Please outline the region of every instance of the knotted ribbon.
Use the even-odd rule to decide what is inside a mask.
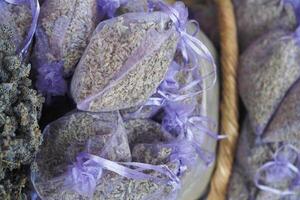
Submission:
[[[127,0],[98,0],[98,3],[104,13],[110,18],[114,17],[117,10],[120,6],[125,4],[129,1]]]
[[[73,190],[83,196],[92,197],[96,189],[96,185],[100,180],[103,174],[103,170],[107,170],[115,173],[126,178],[137,180],[147,180],[152,181],[158,184],[172,185],[174,190],[180,186],[180,181],[176,175],[165,165],[154,165],[142,163],[132,162],[115,162],[102,158],[102,157],[86,153],[81,153],[77,156],[75,164],[69,168],[65,181],[65,186]],[[144,173],[147,170],[158,172],[160,176],[156,176]]]
[[[254,178],[254,182],[256,186],[260,189],[264,191],[283,196],[289,195],[293,195],[297,194],[293,189],[294,186],[299,186],[300,174],[299,168],[300,154],[299,150],[295,147],[291,145],[284,145],[278,149],[274,155],[274,160],[266,163],[259,168]],[[265,184],[261,183],[261,178],[264,173],[267,178],[271,179],[270,182],[281,181],[285,178],[289,178],[294,179],[288,189],[280,189],[274,188]],[[288,150],[288,155],[284,154],[284,150]],[[292,159],[295,161],[290,161]],[[294,162],[299,162],[295,164]]]
[[[40,7],[39,2],[38,0],[3,0],[7,2],[7,3],[19,5],[20,4],[26,3],[29,1],[30,3],[32,15],[32,22],[29,30],[25,40],[20,48],[17,52],[22,58],[24,58],[28,51],[29,47],[31,43],[36,30],[38,19],[40,11]]]
[[[195,73],[195,72],[199,71],[199,60],[202,59],[208,60],[211,64],[213,69],[208,75],[202,76],[202,79],[208,77],[212,75],[214,76],[213,82],[205,89],[208,89],[215,84],[217,76],[216,74],[217,70],[215,62],[213,57],[208,48],[197,38],[195,36],[199,30],[199,24],[194,20],[188,20],[188,11],[183,2],[177,2],[172,6],[171,6],[161,1],[149,1],[149,10],[153,10],[156,8],[164,12],[169,15],[172,21],[180,35],[180,40],[178,45],[178,49],[180,50],[184,60],[184,66],[187,66],[191,64],[194,66],[189,69]],[[187,33],[187,24],[190,23],[194,24],[197,30],[192,34]],[[192,84],[196,85],[200,83],[201,84],[203,80],[196,80]],[[193,95],[201,94],[203,91],[203,87],[200,91],[193,93]]]
[[[162,125],[164,129],[174,135],[179,139],[183,140],[187,140],[195,149],[201,159],[208,165],[209,165],[213,162],[214,158],[213,154],[208,152],[200,147],[200,144],[203,143],[201,135],[202,133],[206,133],[211,137],[217,140],[225,138],[225,136],[219,135],[206,126],[211,125],[216,126],[213,122],[206,117],[199,115],[193,115],[195,108],[195,104],[191,103],[192,104],[182,103],[169,103],[164,109],[166,113],[163,119]]]

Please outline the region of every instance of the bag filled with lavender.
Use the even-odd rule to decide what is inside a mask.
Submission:
[[[266,34],[253,43],[241,56],[238,74],[239,90],[243,101],[249,113],[250,121],[254,131],[258,134],[262,134],[277,108],[280,103],[291,86],[300,76],[300,70],[299,66],[300,60],[299,56],[300,51],[299,34],[299,28],[295,32],[285,31],[280,29]]]
[[[129,13],[101,22],[93,34],[92,38],[79,63],[72,79],[71,88],[71,94],[79,109],[89,111],[107,111],[123,109],[139,105],[146,101],[155,91],[158,86],[163,79],[170,64],[174,56],[179,36],[169,16],[162,12],[142,13]]]
[[[300,168],[299,161],[300,151],[299,136],[299,93],[300,89],[298,64],[300,60],[298,59],[299,49],[299,27],[294,32],[280,29],[274,30],[257,39],[242,55],[240,64],[239,75],[239,88],[242,99],[248,112],[248,116],[244,123],[237,151],[237,157],[235,171],[231,181],[229,192],[229,199],[251,199],[264,200],[268,199],[283,200],[290,200],[299,199],[299,172]],[[236,181],[243,178],[243,185]],[[246,191],[243,196],[237,191]],[[256,59],[255,63],[252,59]]]
[[[252,42],[265,33],[279,28],[288,31],[293,31],[297,24],[297,14],[296,16],[293,10],[293,7],[298,7],[298,0],[249,0],[233,0],[234,4],[236,15],[238,29],[239,35],[239,44],[243,52]]]
[[[37,71],[37,88],[46,95],[51,96],[55,96],[64,95],[67,91],[67,86],[64,79],[71,76],[84,50],[88,44],[90,38],[99,20],[99,11],[96,0],[76,1],[72,1],[66,0],[62,1],[58,0],[46,0],[41,7],[41,14],[39,18],[36,34],[36,43],[34,49],[33,56],[34,66]]]
[[[32,181],[37,192],[42,199],[115,199],[158,199],[163,197],[170,198],[176,195],[176,191],[179,186],[179,179],[177,175],[180,165],[177,154],[179,155],[172,143],[167,143],[169,137],[166,133],[162,131],[160,125],[150,120],[133,120],[129,121],[124,124],[118,112],[96,114],[81,112],[76,112],[65,116],[55,121],[47,126],[44,131],[44,140],[36,158],[35,163],[32,168]],[[193,150],[181,153],[188,153],[192,156]]]
[[[209,182],[213,166],[215,152],[216,142],[221,137],[216,134],[218,128],[216,123],[218,119],[218,86],[216,81],[215,56],[216,56],[214,48],[208,40],[198,28],[196,23],[196,27],[193,20],[187,22],[187,12],[183,4],[178,2],[171,8],[173,12],[178,12],[182,21],[177,25],[182,35],[184,30],[194,36],[193,38],[187,38],[183,37],[177,47],[177,52],[172,63],[169,67],[166,75],[154,94],[141,106],[120,111],[125,119],[144,118],[153,118],[162,122],[163,129],[165,130],[178,140],[182,141],[196,149],[198,155],[193,164],[187,165],[187,171],[182,179],[185,184],[182,188],[179,199],[188,196],[192,198],[196,198],[203,194]],[[194,42],[201,46],[196,49],[191,48],[190,44]],[[160,6],[168,12],[168,7],[158,4]],[[183,148],[182,144],[177,148]]]
[[[180,2],[170,5],[160,2],[150,2],[147,6],[149,12],[129,13],[104,21],[98,25],[76,69],[72,79],[71,92],[79,110],[89,112],[77,112],[60,119],[50,124],[45,130],[44,144],[37,157],[32,179],[39,196],[43,199],[83,199],[87,198],[102,199],[184,199],[188,196],[192,198],[198,198],[206,189],[213,167],[216,141],[223,137],[217,136],[218,102],[218,86],[216,82],[217,75],[214,50],[207,39],[199,29],[198,25],[194,20],[189,21],[187,8]],[[103,138],[97,135],[107,133],[112,137],[116,131],[93,129],[93,123],[81,125],[77,115],[100,119],[114,126],[121,126],[127,138],[115,145],[107,142],[107,146],[102,142]],[[52,156],[54,164],[61,163],[52,174],[48,175],[48,169],[45,160],[49,160],[48,154]],[[76,137],[64,137],[77,132],[83,135],[94,131],[96,135],[90,134],[83,139],[82,145],[78,145]],[[111,151],[111,148],[121,146],[124,142],[128,147],[126,151]],[[61,144],[66,150],[53,151],[53,144]],[[74,122],[59,124],[63,118],[69,120],[73,118]],[[57,132],[46,134],[53,126],[57,128]],[[57,142],[56,135],[60,135],[65,142]],[[94,143],[104,145],[93,151]],[[118,120],[112,120],[108,116],[113,114],[117,116]],[[129,156],[127,160],[122,160],[125,156],[121,152],[127,152]],[[121,108],[123,123],[118,113]],[[107,149],[109,154],[102,153],[103,149]],[[70,158],[69,152],[75,152]],[[109,157],[114,152],[117,156]],[[119,140],[111,140],[114,144]],[[78,147],[82,148],[75,151]]]
[[[299,199],[299,158],[300,154],[299,147],[299,138],[292,141],[287,138],[293,138],[293,131],[289,131],[289,127],[285,129],[285,139],[278,140],[276,134],[273,135],[274,141],[276,140],[279,142],[267,142],[258,140],[255,134],[252,130],[248,120],[246,120],[244,124],[237,152],[237,160],[231,180],[228,193],[228,199],[231,200],[239,199],[244,200],[252,199],[263,200],[271,199],[280,200],[290,200]],[[285,124],[293,122],[288,119],[285,123],[281,124],[283,128]]]
[[[36,27],[37,19],[39,15],[39,4],[38,0],[1,0],[0,3],[0,26],[4,27],[14,34],[11,36],[11,41],[16,48],[14,53],[19,54],[22,58],[27,57],[27,53],[31,43]],[[5,33],[0,33],[1,35]]]

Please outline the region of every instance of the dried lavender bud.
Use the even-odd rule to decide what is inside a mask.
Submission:
[[[170,22],[169,16],[161,12],[153,13],[130,13],[103,22],[99,24],[73,76],[71,87],[71,93],[79,109],[89,111],[107,111],[123,109],[140,105],[154,93],[157,87],[163,79],[169,65],[173,59],[179,36],[174,27]]]
[[[275,29],[279,28],[292,31],[297,26],[296,17],[294,11],[292,7],[289,3],[282,3],[285,1],[279,0],[234,0],[238,30],[239,34],[239,43],[242,50],[245,50],[255,39],[259,37],[263,34]]]
[[[62,61],[64,66],[64,72],[67,74],[71,73],[74,69],[88,43],[91,36],[98,22],[97,9],[97,0],[87,0],[83,1],[79,0],[75,0],[71,1],[67,0],[46,0],[41,7],[41,15],[38,23],[38,27],[36,35],[37,41],[34,53],[37,64],[40,65],[47,63],[58,62]]]
[[[0,26],[1,37],[0,48],[0,142],[0,199],[18,199],[24,196],[25,192],[23,190],[28,181],[26,175],[26,165],[30,165],[41,142],[41,134],[39,129],[38,120],[40,118],[43,99],[32,87],[31,81],[28,77],[30,72],[30,65],[21,64],[20,58],[17,56],[11,55],[16,49],[11,40],[12,32],[9,32],[7,27],[3,26]]]
[[[129,120],[125,123],[125,127],[127,131],[129,143],[132,151],[132,158],[134,162],[139,162],[151,164],[156,165],[162,165],[162,164],[166,165],[175,172],[179,170],[179,162],[170,161],[170,157],[173,150],[171,145],[166,144],[172,139],[164,130],[163,132],[161,125],[153,121],[145,119],[132,119],[134,120]],[[162,185],[159,187],[164,188],[166,194],[168,194],[168,190],[172,189],[168,186],[164,186]],[[146,188],[142,189],[146,191]]]
[[[300,126],[299,122],[300,112],[299,114],[300,104],[299,105],[300,97],[300,83],[298,80],[291,88],[288,92],[278,108],[266,130],[263,136],[263,142],[286,142],[292,144],[296,141],[300,141],[300,137],[299,130]]]
[[[20,5],[12,4],[8,3],[4,1],[0,1],[0,21],[1,25],[0,26],[8,26],[9,28],[12,32],[11,41],[16,47],[16,48],[20,48],[22,44],[26,37],[28,31],[30,27],[32,19],[30,7],[25,3],[26,4],[18,4]]]
[[[147,144],[163,142],[168,140],[167,133],[163,131],[161,125],[153,121],[146,119],[133,119],[125,122],[125,127],[127,132],[129,144],[131,148],[132,149],[136,144],[143,143],[149,143]]]
[[[240,60],[240,65],[238,73],[238,84],[240,93],[243,101],[249,113],[251,124],[256,134],[262,134],[269,121],[291,85],[300,77],[300,70],[299,66],[300,60],[299,56],[300,48],[297,37],[294,33],[286,32],[288,31],[279,30],[268,34],[260,38],[243,53]]]
[[[227,199],[230,200],[247,200],[251,199],[248,197],[250,196],[245,180],[247,180],[243,176],[240,169],[239,168],[235,166],[232,173],[231,177],[227,194]]]

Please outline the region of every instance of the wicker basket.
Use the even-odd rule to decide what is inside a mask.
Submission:
[[[226,196],[227,188],[231,173],[235,152],[235,148],[239,130],[238,121],[238,100],[236,75],[238,60],[238,55],[237,32],[235,21],[233,5],[231,0],[215,0],[218,8],[218,17],[220,34],[221,50],[221,67],[222,71],[221,82],[221,104],[220,108],[221,113],[220,122],[220,132],[227,135],[227,139],[220,141],[218,148],[218,152],[215,170],[211,182],[210,190],[207,200],[225,200]]]
[[[218,145],[217,157],[215,169],[210,184],[210,189],[207,200],[225,200],[226,198],[227,187],[229,182],[235,153],[235,149],[239,131],[238,118],[238,100],[236,76],[238,61],[238,51],[237,32],[233,7],[232,0],[215,0],[218,10],[218,18],[220,34],[221,60],[221,89],[220,120],[220,132],[227,135],[227,139],[221,140]],[[197,2],[197,0],[184,0],[185,4],[191,6]]]

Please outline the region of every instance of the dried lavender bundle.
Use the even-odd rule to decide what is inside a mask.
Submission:
[[[280,28],[284,30],[291,31],[295,29],[297,24],[296,16],[293,8],[289,2],[289,0],[285,1],[286,0],[234,0],[238,30],[239,34],[239,41],[242,51],[246,49],[254,40],[263,34],[275,29]]]
[[[98,22],[97,15],[97,2],[94,0],[88,0],[84,1],[76,0],[72,1],[64,0],[48,0],[42,4],[41,11],[41,15],[38,24],[37,37],[37,41],[34,52],[38,65],[41,65],[47,63],[62,61],[65,74],[71,73],[74,69],[88,43],[91,36]]]
[[[123,109],[139,105],[146,101],[155,91],[157,87],[163,79],[169,65],[173,59],[179,36],[176,31],[170,20],[169,16],[161,12],[155,12],[153,13],[130,13],[103,22],[99,24],[73,76],[71,87],[71,93],[80,110],[91,111],[107,111]]]
[[[43,99],[36,91],[32,89],[32,85],[31,81],[28,77],[30,72],[30,65],[22,64],[19,56],[15,55],[16,47],[12,44],[13,32],[9,31],[10,27],[0,26],[0,100],[0,171],[0,199],[17,199],[25,196],[24,188],[28,183],[28,179],[26,176],[26,164],[28,166],[32,161],[41,142],[41,134],[39,129],[38,120],[40,118]]]
[[[299,66],[300,60],[299,56],[300,49],[297,32],[293,33],[282,30],[278,30],[265,35],[260,38],[247,49],[241,56],[238,74],[238,84],[240,93],[243,101],[249,113],[251,124],[256,134],[262,134],[272,116],[288,90],[293,83],[300,77],[300,70]]]
[[[31,24],[32,19],[30,7],[27,3],[19,4],[19,5],[7,3],[7,2],[3,0],[1,1],[0,2],[0,26],[8,26],[9,28],[13,33],[11,40],[16,47],[17,48],[21,48],[22,44],[25,39]]]

